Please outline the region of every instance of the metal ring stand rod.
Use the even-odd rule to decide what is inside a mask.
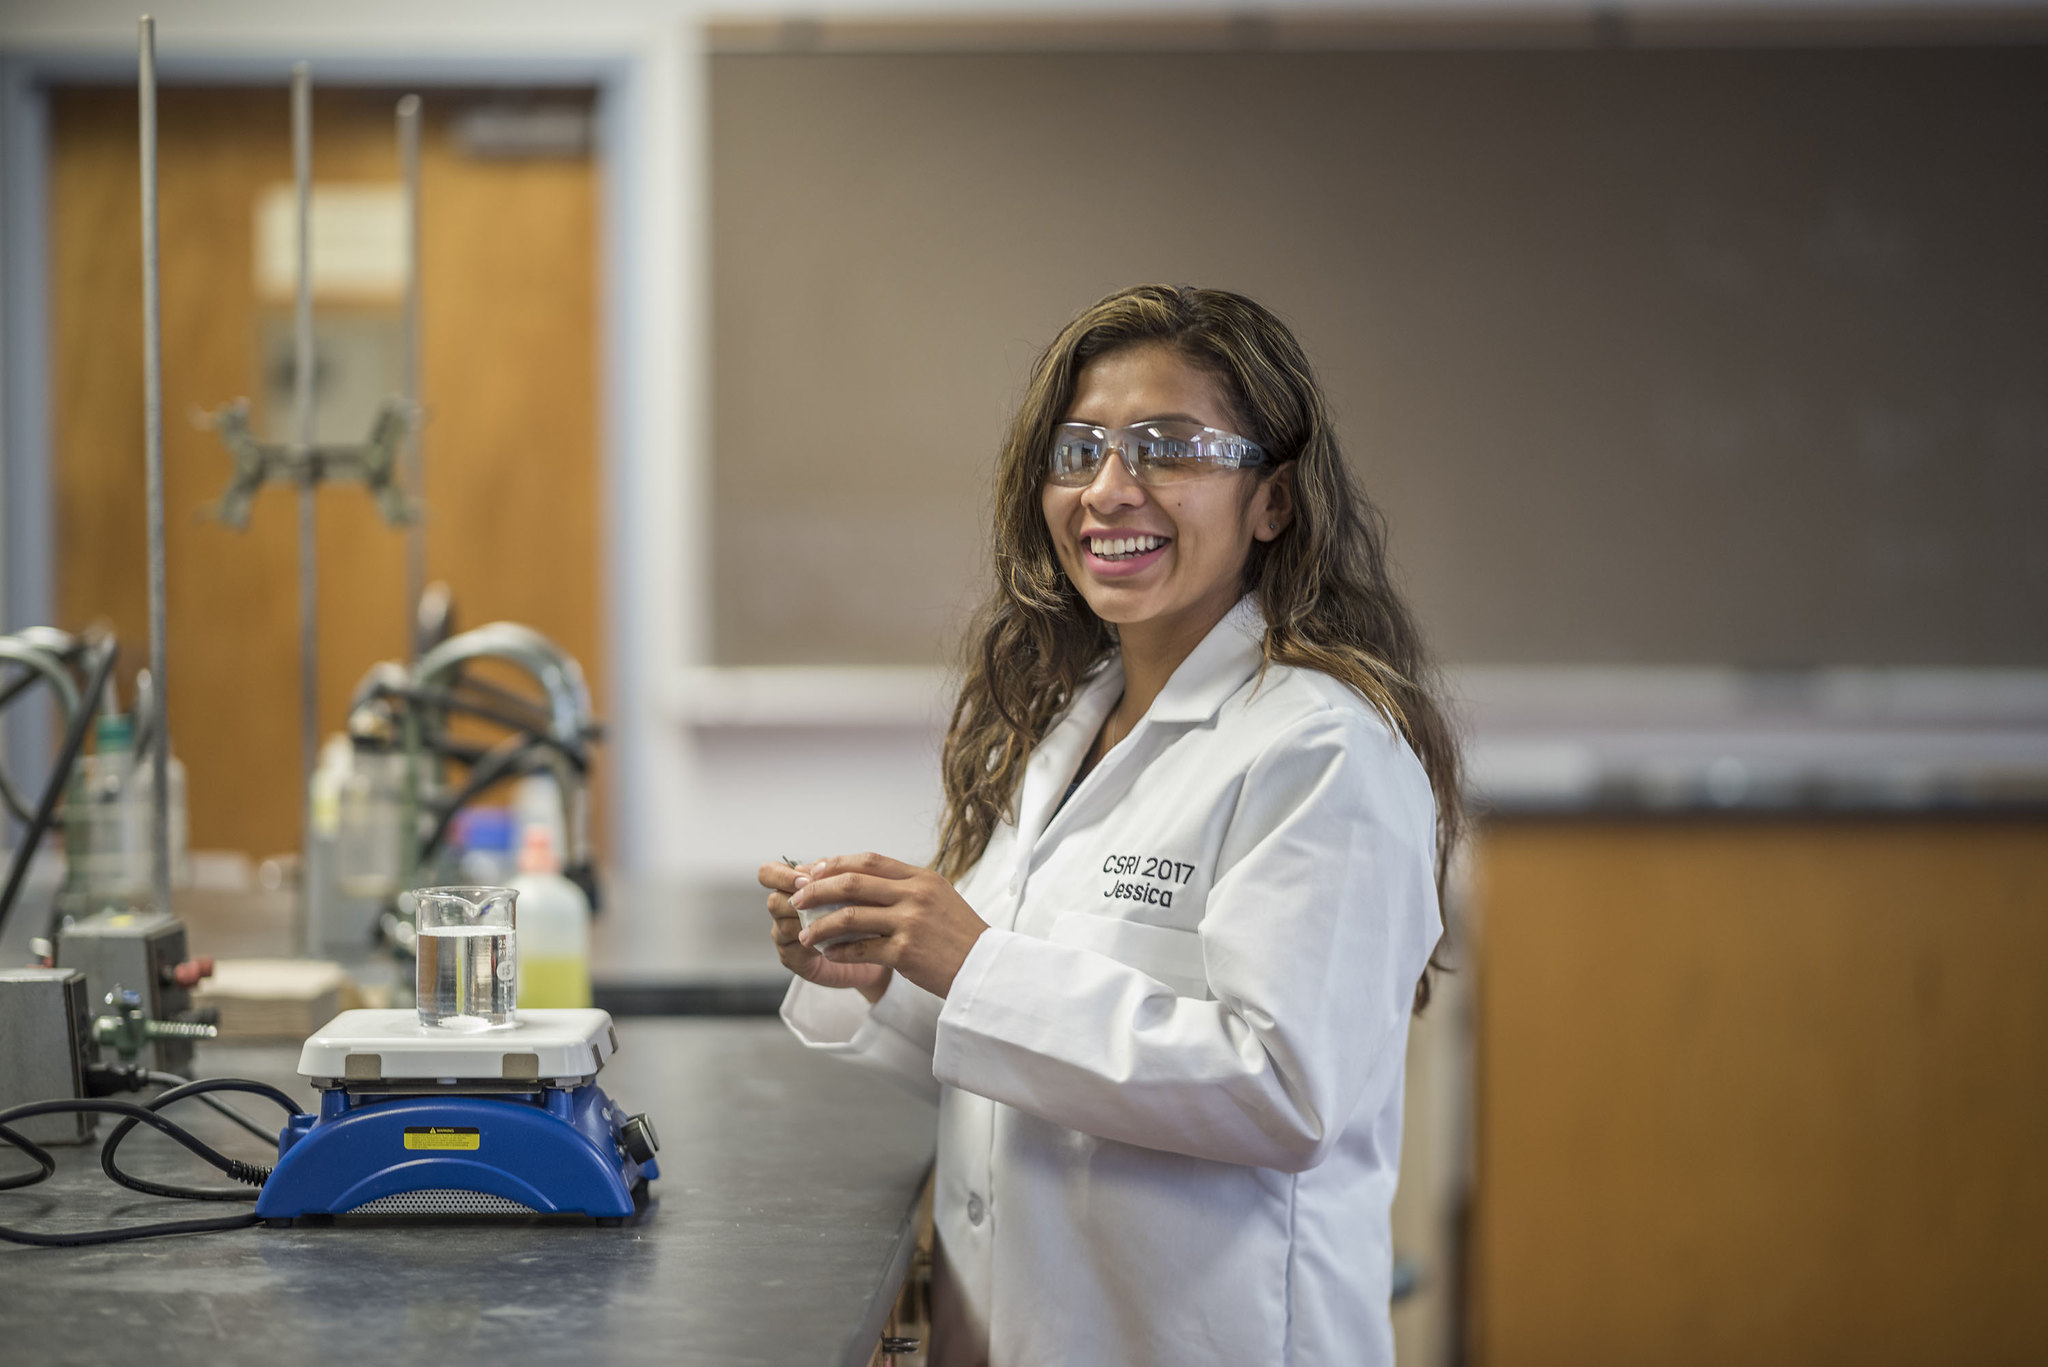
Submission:
[[[316,441],[314,395],[315,356],[311,275],[311,88],[309,64],[300,61],[292,67],[291,122],[297,210],[294,385],[295,453],[302,472],[299,493],[299,569],[301,684],[301,756],[302,848],[309,859],[314,841],[310,783],[317,760],[319,682],[318,677],[316,495],[318,475],[311,457]],[[298,898],[298,942],[304,946],[310,933],[303,897]]]
[[[154,20],[146,14],[139,23],[139,132],[140,138],[145,396],[145,435],[150,653],[155,742],[151,749],[152,785],[150,817],[152,887],[155,906],[167,914],[171,909],[171,870],[168,805],[170,738],[168,723],[167,604],[162,409],[162,373],[157,180],[157,92]]]
[[[423,448],[419,422],[420,314],[420,166],[421,100],[415,93],[399,99],[396,111],[403,203],[405,267],[401,325],[401,383],[403,399],[414,419],[409,428],[403,452],[403,482],[416,499],[423,495]],[[425,520],[422,514],[407,529],[405,572],[405,637],[408,659],[416,659],[421,648],[418,638],[418,614],[425,587]]]

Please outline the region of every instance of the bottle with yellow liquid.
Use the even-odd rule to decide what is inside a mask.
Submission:
[[[519,891],[517,977],[519,1006],[538,1008],[589,1007],[592,1003],[589,963],[590,907],[582,889],[562,875],[551,829],[538,823],[525,830],[517,875],[509,885]]]

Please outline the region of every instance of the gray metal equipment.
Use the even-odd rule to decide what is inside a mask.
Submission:
[[[218,1033],[192,1009],[190,989],[212,970],[211,960],[188,960],[184,925],[172,916],[168,791],[169,741],[166,656],[167,608],[162,430],[162,365],[157,200],[156,64],[153,20],[145,16],[139,24],[139,85],[144,357],[144,442],[151,688],[143,691],[140,722],[153,782],[149,827],[153,911],[114,908],[81,917],[65,916],[52,945],[37,948],[55,960],[36,967],[0,969],[0,1108],[22,1102],[76,1099],[150,1079],[143,1053],[160,1073],[185,1073],[192,1060],[192,1040]],[[29,859],[53,823],[95,707],[108,687],[117,652],[111,639],[80,640],[49,628],[34,628],[0,640],[0,661],[26,671],[0,688],[0,706],[38,679],[48,683],[66,717],[65,736],[33,812],[1,774],[0,799],[22,824],[0,898],[0,926],[19,900]],[[92,1134],[91,1114],[35,1116],[22,1123],[30,1140],[81,1142]],[[122,1064],[109,1068],[98,1057],[101,1041],[118,1051]],[[112,1014],[94,1015],[103,1001]]]
[[[0,1110],[34,1101],[83,1098],[88,1095],[86,1070],[98,1052],[90,1036],[92,1013],[86,975],[73,968],[24,967],[0,969],[0,1104]],[[97,1115],[89,1112],[40,1115],[18,1122],[13,1128],[38,1144],[77,1144],[93,1139]]]
[[[493,768],[502,773],[540,770],[553,775],[563,802],[567,847],[561,852],[566,870],[581,883],[589,878],[592,855],[589,842],[587,785],[590,743],[602,734],[579,662],[541,633],[519,623],[497,621],[454,636],[425,653],[414,668],[415,696],[423,700],[424,732],[431,740],[446,737],[451,708],[445,700],[462,684],[465,667],[479,660],[497,659],[520,668],[541,687],[542,707],[535,709],[532,700],[499,697],[501,702],[524,703],[531,717],[513,740],[472,766],[466,787],[478,791]]]
[[[210,960],[188,958],[185,926],[181,921],[162,911],[132,912],[113,910],[87,917],[59,929],[54,952],[58,967],[82,972],[91,1009],[98,1011],[118,989],[139,993],[141,1016],[172,1025],[210,1025],[192,1006],[191,988],[211,971]],[[149,1068],[189,1076],[193,1053],[192,1039],[155,1037],[149,1043]]]
[[[147,524],[150,672],[153,683],[153,719],[144,722],[158,741],[151,757],[154,788],[150,815],[151,883],[155,908],[168,914],[171,906],[171,860],[168,807],[170,738],[168,704],[167,629],[168,600],[162,417],[162,340],[157,163],[158,148],[155,31],[153,18],[143,15],[139,25],[139,112],[144,295],[145,469]]]
[[[234,472],[213,512],[220,522],[236,530],[246,530],[256,495],[266,483],[278,483],[303,488],[334,481],[360,482],[375,499],[385,523],[402,527],[418,521],[418,506],[407,497],[400,481],[401,450],[411,431],[413,410],[409,401],[392,397],[380,407],[366,440],[354,445],[266,444],[259,441],[250,426],[250,403],[238,398],[206,418],[234,459]]]
[[[409,774],[403,864],[408,876],[435,877],[436,860],[446,862],[446,845],[456,814],[499,781],[527,774],[548,774],[561,798],[564,827],[563,873],[581,885],[596,910],[600,902],[589,837],[588,788],[593,745],[604,735],[578,661],[544,635],[522,624],[498,621],[449,637],[428,648],[410,670],[391,661],[374,667],[358,686],[351,705],[349,730],[359,750],[404,753]],[[486,660],[512,666],[533,682],[538,693],[496,685],[469,668]],[[483,744],[472,731],[457,735],[456,720],[505,732],[495,743]],[[445,595],[430,587],[421,602],[445,602]],[[450,768],[462,770],[460,783]]]
[[[246,530],[255,496],[269,482],[297,487],[298,501],[302,838],[309,858],[317,841],[310,795],[318,748],[318,677],[316,495],[321,483],[353,479],[370,491],[387,526],[410,526],[407,549],[407,593],[417,593],[424,566],[424,532],[419,506],[404,490],[409,475],[417,491],[421,464],[418,442],[418,156],[419,100],[413,95],[400,102],[397,113],[404,184],[408,266],[404,317],[403,393],[383,402],[364,441],[353,445],[322,445],[315,442],[315,350],[312,269],[312,93],[310,66],[300,61],[292,70],[291,122],[296,202],[296,282],[294,308],[293,439],[287,444],[261,444],[250,429],[248,400],[239,399],[200,420],[216,430],[234,460],[234,472],[215,509],[222,523]],[[145,108],[153,111],[153,60],[145,40]],[[144,133],[153,176],[153,130],[146,122]],[[302,923],[296,942],[307,944],[311,927]]]

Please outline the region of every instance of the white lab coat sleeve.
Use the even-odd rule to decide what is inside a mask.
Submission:
[[[1398,1085],[1407,1014],[1439,927],[1433,876],[1434,809],[1420,764],[1393,734],[1357,709],[1331,708],[1289,726],[1250,765],[1220,847],[1216,876],[1197,933],[1212,1000],[1182,995],[1139,969],[1092,949],[994,928],[980,936],[953,984],[938,1020],[933,1070],[940,1081],[1101,1138],[1221,1161],[1299,1172],[1320,1163],[1370,1090]]]
[[[932,1055],[941,1000],[897,973],[882,998],[871,1006],[857,990],[824,987],[794,978],[782,1004],[781,1018],[804,1044],[887,1076],[894,1083],[927,1100],[937,1102],[939,1091],[932,1072]]]

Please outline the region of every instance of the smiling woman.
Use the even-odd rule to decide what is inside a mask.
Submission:
[[[1262,448],[1217,429],[1242,425],[1220,377],[1196,366],[1168,343],[1138,344],[1101,356],[1081,371],[1067,420],[1056,429],[1054,470],[1042,489],[1042,511],[1060,565],[1099,620],[1118,626],[1127,668],[1125,696],[1104,734],[1125,735],[1166,680],[1131,675],[1132,658],[1173,668],[1242,595],[1250,546],[1277,538],[1290,512],[1291,467],[1283,464],[1245,479],[1204,476],[1263,462]],[[1061,448],[1075,446],[1074,434],[1103,432],[1108,427],[1094,463],[1060,463]],[[1232,464],[1201,458],[1210,449],[1235,456]],[[1123,453],[1120,461],[1099,458],[1113,445]]]
[[[964,872],[980,854],[1008,806],[1027,757],[1091,669],[1115,649],[1130,669],[1133,642],[1148,660],[1154,640],[1167,673],[1242,594],[1256,594],[1267,624],[1268,661],[1306,667],[1342,680],[1400,731],[1425,767],[1438,802],[1437,884],[1462,829],[1457,748],[1435,694],[1433,665],[1388,569],[1381,515],[1351,481],[1321,387],[1292,332],[1260,304],[1224,291],[1144,286],[1109,295],[1074,319],[1039,359],[1001,455],[997,474],[996,583],[977,625],[978,648],[959,697],[945,752],[946,818],[936,865],[943,872]],[[1064,423],[1145,416],[1243,432],[1259,458],[1234,461],[1251,473],[1227,478],[1143,479],[1146,463],[1124,446],[1126,483],[1109,470],[1080,490],[1063,486],[1058,451]],[[1174,565],[1151,572],[1167,556],[1132,557],[1128,582],[1115,561],[1082,549],[1091,500],[1105,535],[1124,524],[1171,537],[1170,518],[1189,518]],[[1125,734],[1165,678],[1141,664],[1109,729]]]
[[[935,870],[868,854],[762,867],[774,943],[795,975],[783,1017],[803,1040],[939,1096],[934,1362],[1391,1362],[1389,1206],[1398,1164],[1405,1037],[1440,930],[1437,878],[1458,826],[1456,759],[1415,628],[1388,580],[1375,514],[1349,483],[1317,384],[1287,327],[1253,301],[1220,291],[1142,286],[1104,299],[1068,326],[1039,360],[996,472],[995,582],[945,748],[947,819]]]

